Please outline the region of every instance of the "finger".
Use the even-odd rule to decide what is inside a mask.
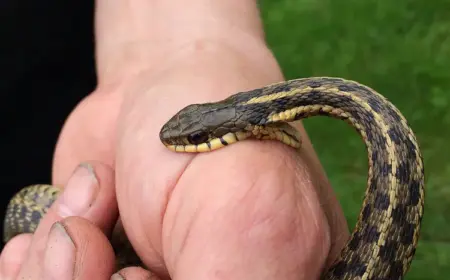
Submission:
[[[55,185],[65,185],[77,165],[87,159],[98,161],[113,167],[114,161],[114,141],[116,133],[115,126],[116,115],[120,106],[120,101],[112,95],[103,94],[91,94],[82,100],[76,107],[65,122],[56,144],[52,165],[52,183]],[[101,109],[101,114],[98,113]]]
[[[70,217],[60,222],[55,223],[52,227],[46,244],[43,263],[42,278],[37,279],[73,280],[74,279],[86,280],[91,279],[109,279],[113,272],[115,267],[115,258],[113,250],[107,238],[101,230],[93,224],[87,220],[79,217]]]
[[[8,242],[5,246],[0,256],[0,280],[9,280],[16,279],[21,267],[27,256],[28,251],[31,243],[32,238],[32,234],[22,234],[15,237]]]
[[[75,170],[66,187],[41,221],[36,231],[35,231],[27,258],[22,267],[19,275],[26,278],[37,275],[42,268],[44,252],[48,237],[49,230],[54,223],[70,216],[79,216],[85,218],[97,226],[107,235],[109,235],[113,227],[118,215],[114,186],[114,173],[109,167],[97,162],[89,162],[91,163],[82,164]]]
[[[117,273],[112,276],[110,280],[161,280],[156,275],[142,268],[138,267],[129,267],[121,270]]]

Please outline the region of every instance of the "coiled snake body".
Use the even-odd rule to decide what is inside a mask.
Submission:
[[[419,236],[424,204],[424,170],[422,158],[415,136],[400,111],[385,98],[373,90],[356,82],[337,78],[315,77],[287,81],[245,92],[238,93],[220,102],[190,105],[180,111],[163,126],[160,133],[161,140],[168,149],[178,152],[204,152],[211,151],[248,138],[267,139],[277,140],[295,148],[301,148],[301,143],[297,131],[287,123],[317,115],[328,116],[344,120],[357,130],[366,144],[369,162],[368,185],[358,221],[350,239],[331,268],[323,273],[321,279],[402,279],[408,270],[414,255]],[[35,185],[26,188],[13,197],[8,207],[5,222],[5,241],[20,233],[34,231],[42,217],[58,195],[58,188],[47,185]],[[133,251],[124,254],[123,242],[115,247],[120,263],[125,264],[136,258]]]

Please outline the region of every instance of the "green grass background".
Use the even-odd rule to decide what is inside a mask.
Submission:
[[[380,0],[264,0],[260,3],[268,42],[288,79],[311,76],[337,76],[358,81],[375,89],[392,101],[403,113],[416,133],[424,156],[426,175],[426,197],[424,221],[419,246],[411,269],[406,280],[431,279],[450,279],[450,161],[450,54],[450,0],[406,0],[400,1]],[[352,128],[343,122],[325,118],[305,119],[305,125],[343,207],[350,226],[354,225],[359,212],[366,183],[367,171],[367,156],[364,144]]]

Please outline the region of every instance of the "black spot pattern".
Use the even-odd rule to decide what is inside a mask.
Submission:
[[[326,112],[321,109],[320,109],[318,113],[319,116],[327,116],[329,113]]]
[[[384,193],[378,193],[375,198],[374,205],[375,208],[380,210],[384,210],[388,209],[390,201],[388,195]]]
[[[403,232],[401,236],[401,242],[406,245],[411,244],[413,240],[414,232],[415,234],[415,225],[409,223],[405,225],[404,224]]]
[[[340,279],[344,276],[345,273],[349,273],[353,276],[358,277],[362,276],[367,270],[367,265],[360,261],[358,257],[356,255],[347,263],[343,261],[340,261],[333,266],[331,270],[333,275],[337,278]]]
[[[30,195],[32,200],[34,201],[38,201],[39,200],[41,195],[38,193],[31,193]],[[27,195],[28,197],[28,194]]]
[[[222,145],[227,146],[228,144],[228,143],[225,139],[224,140],[221,136],[220,141],[222,144]]]
[[[380,234],[377,229],[376,227],[372,226],[368,225],[370,226],[367,226],[364,232],[363,238],[364,240],[365,241],[369,243],[377,242],[379,240]]]
[[[372,154],[371,156],[372,162],[376,162],[378,160],[379,156],[379,151],[377,150],[372,150]]]
[[[333,273],[333,275],[337,278],[342,278],[344,274],[347,269],[347,265],[344,261],[340,261],[334,265],[332,269]]]
[[[316,90],[311,90],[310,94],[311,96],[310,98],[313,100],[320,100],[320,98],[319,94],[320,94],[322,93]]]
[[[353,256],[350,262],[347,267],[350,272],[355,276],[361,276],[366,272],[367,268],[367,266],[363,263],[362,263],[357,255],[353,255]]]
[[[275,89],[273,89],[277,92],[287,92],[291,90],[292,88],[291,83],[283,83],[279,85],[276,85]]]
[[[361,238],[359,238],[361,237],[357,234],[356,233],[350,241],[348,245],[350,250],[356,250],[358,247],[360,243]]]
[[[408,160],[404,160],[397,166],[396,175],[396,177],[400,184],[407,184],[410,178],[409,175],[411,168],[410,163]]]
[[[408,205],[415,206],[419,203],[420,197],[420,185],[419,181],[415,180],[413,180],[409,185],[409,190]]]
[[[371,205],[369,204],[367,204],[364,208],[362,212],[362,218],[363,222],[366,222],[370,216],[371,212],[372,212]]]
[[[384,245],[380,246],[380,252],[379,250],[380,257],[382,261],[389,262],[393,259],[394,259],[396,251],[397,251],[398,247],[397,243],[393,242],[389,240],[386,240]]]
[[[269,109],[269,104],[267,103],[263,103],[261,104],[252,104],[243,106],[245,109],[242,114],[241,119],[246,120],[242,122],[247,122],[253,125],[264,125],[267,119],[267,115],[266,113]],[[238,109],[241,108],[240,106]]]
[[[398,280],[396,279],[401,279],[401,277],[403,274],[403,265],[401,262],[397,261],[391,264],[389,273],[388,274],[387,279]]]
[[[365,131],[367,139],[369,142],[373,142],[374,138],[374,134],[373,134],[372,130],[367,130]]]
[[[391,140],[396,144],[400,144],[402,141],[401,133],[399,132],[397,127],[393,127],[389,129],[388,134]]]
[[[371,179],[369,185],[369,192],[375,192],[377,187],[377,180],[375,177]]]
[[[367,100],[368,105],[372,108],[375,112],[380,113],[382,109],[382,106],[380,102],[376,99],[372,97],[368,97]]]
[[[33,211],[31,214],[31,222],[37,224],[38,224],[40,220],[42,217],[41,213],[37,211]]]
[[[259,97],[263,95],[264,94],[264,90],[263,88],[259,88],[246,92],[244,93],[246,94],[241,94],[244,92],[239,92],[229,97],[229,99],[231,102],[240,103],[245,102],[255,97]]]
[[[358,91],[364,93],[366,97],[374,98],[374,97],[373,93],[369,91],[366,87],[359,85],[355,84],[354,86],[353,84],[353,88]]]
[[[401,205],[397,205],[397,206],[394,210],[393,208],[392,214],[393,222],[397,224],[398,224],[402,223],[406,216],[406,207],[400,204]]]
[[[289,101],[290,100],[283,98],[279,98],[281,99],[275,99],[273,102],[277,103],[277,106],[284,107]]]
[[[365,264],[361,263],[356,263],[352,266],[351,267],[353,271],[356,276],[363,276],[367,269],[367,266]]]
[[[339,85],[338,88],[340,91],[347,92],[351,92],[355,90],[350,86],[346,85],[345,85]]]
[[[300,113],[298,113],[295,118],[296,120],[304,118],[308,113],[304,112]]]
[[[386,109],[387,112],[389,116],[393,118],[395,122],[400,122],[402,121],[402,117],[394,110],[390,107],[388,106]]]
[[[15,213],[19,213],[21,208],[22,207],[18,204],[14,204],[11,206],[7,206],[12,208],[12,211],[10,212]]]
[[[405,141],[405,145],[406,145],[409,152],[414,153],[416,152],[417,148],[415,144],[413,143],[409,137],[407,137]]]
[[[378,139],[376,140],[378,145],[378,149],[381,150],[385,150],[386,148],[386,146],[387,144],[383,138],[380,139],[380,136],[377,135]]]
[[[313,88],[317,88],[323,85],[322,84],[321,82],[316,80],[311,80],[313,81],[310,81],[306,84],[310,87]]]
[[[391,171],[392,169],[392,165],[384,162],[383,161],[380,172],[381,173],[380,175],[384,177],[387,177]]]
[[[24,206],[21,206],[20,209],[20,216],[22,217],[26,217],[26,216],[28,212],[28,208]]]

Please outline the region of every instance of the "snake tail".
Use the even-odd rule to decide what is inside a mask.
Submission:
[[[12,239],[16,235],[24,233],[34,233],[40,221],[54,202],[59,194],[60,190],[59,188],[51,185],[35,184],[24,188],[14,195],[7,206],[3,229],[4,229],[3,236],[3,240],[5,243]]]
[[[36,184],[25,187],[15,194],[8,204],[4,221],[4,226],[3,241],[6,243],[18,234],[27,233],[34,233],[41,220],[59,196],[61,192],[61,188],[55,186],[44,184]],[[126,267],[133,266],[140,266],[146,268],[136,253],[127,237],[120,220],[116,224],[111,236],[110,240],[116,256],[116,269],[119,270]]]

